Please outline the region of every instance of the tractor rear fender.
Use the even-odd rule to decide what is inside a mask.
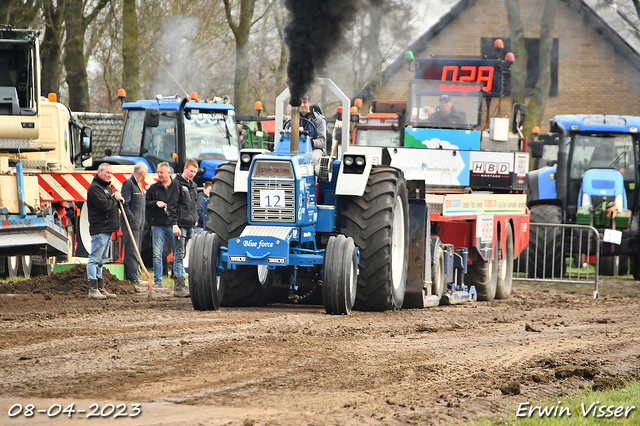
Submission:
[[[368,181],[372,166],[372,157],[366,152],[361,152],[354,150],[342,154],[342,159],[338,173],[335,192],[336,195],[361,196],[363,195]]]

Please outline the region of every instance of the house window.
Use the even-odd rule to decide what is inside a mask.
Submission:
[[[525,38],[525,47],[528,55],[527,64],[527,76],[525,84],[525,96],[531,96],[538,78],[539,72],[539,38]],[[553,38],[550,62],[551,68],[551,80],[549,92],[549,96],[558,96],[558,38]],[[489,38],[483,37],[481,40],[481,54],[489,58],[496,58],[496,53],[494,46],[494,42],[496,38]],[[507,52],[512,51],[509,38],[502,38]],[[510,88],[508,84],[503,85],[503,95],[510,95]]]

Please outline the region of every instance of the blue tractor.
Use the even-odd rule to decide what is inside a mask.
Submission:
[[[532,154],[536,162],[536,169],[528,174],[528,202],[531,213],[531,222],[588,225],[594,226],[601,233],[613,236],[601,244],[599,271],[601,275],[627,274],[630,259],[634,278],[640,280],[640,243],[639,239],[640,207],[640,190],[637,166],[639,157],[638,136],[640,117],[604,115],[559,115],[551,121],[552,133],[540,136],[531,143]],[[532,232],[529,247],[529,265],[537,265],[529,268],[529,277],[561,277],[565,272],[566,249],[572,242],[558,238],[559,230],[555,228],[548,228],[543,232]],[[535,262],[535,252],[553,253],[553,261]],[[574,247],[581,242],[574,241]]]
[[[234,107],[229,102],[228,97],[203,100],[199,99],[194,91],[190,97],[182,98],[178,95],[171,97],[158,96],[155,100],[144,100],[122,103],[126,114],[124,130],[118,155],[112,156],[108,152],[103,161],[113,164],[131,165],[141,161],[147,163],[150,173],[155,172],[158,163],[168,161],[176,172],[181,172],[187,159],[192,158],[198,161],[201,169],[196,178],[197,183],[211,179],[218,165],[239,159],[239,146]]]
[[[406,182],[400,170],[387,166],[374,166],[366,153],[347,152],[348,133],[342,135],[342,151],[338,159],[324,155],[314,167],[311,142],[306,132],[298,128],[298,119],[292,119],[290,129],[279,128],[280,137],[273,152],[256,149],[242,149],[239,161],[221,165],[215,174],[208,211],[207,231],[194,237],[190,254],[189,285],[193,307],[197,310],[217,309],[221,306],[258,306],[280,300],[323,304],[328,314],[348,314],[352,308],[367,310],[400,309],[403,302],[409,257],[409,213]],[[330,80],[318,79],[340,99],[344,110],[349,110],[350,101]],[[276,126],[283,126],[283,104],[290,96],[287,88],[278,98],[276,108]],[[359,285],[358,276],[363,262],[376,271],[363,289]],[[344,114],[344,126],[349,127],[349,116]],[[297,107],[293,106],[292,117],[298,117]]]

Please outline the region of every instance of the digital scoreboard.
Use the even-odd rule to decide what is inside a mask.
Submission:
[[[438,87],[441,92],[467,92],[472,91],[481,92],[486,96],[499,96],[502,82],[502,72],[498,61],[489,59],[418,59],[415,74],[415,78],[421,80],[428,80],[432,82],[440,81],[442,83]]]

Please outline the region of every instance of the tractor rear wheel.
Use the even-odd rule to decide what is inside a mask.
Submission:
[[[497,289],[498,273],[498,244],[497,241],[493,248],[493,258],[486,261],[479,259],[472,264],[468,265],[466,284],[475,286],[477,294],[477,299],[481,301],[489,301],[495,298]]]
[[[403,303],[407,277],[409,250],[409,215],[406,182],[402,172],[394,168],[386,166],[373,166],[363,195],[359,197],[353,196],[345,197],[343,201],[341,228],[340,232],[346,236],[352,237],[356,245],[360,250],[360,259],[357,295],[355,309],[371,311],[379,311],[400,309]]]
[[[530,236],[529,245],[527,249],[527,264],[525,268],[529,278],[560,278],[564,275],[565,269],[562,232],[560,228],[546,227],[539,227],[530,231]],[[530,220],[532,224],[539,223],[543,223],[562,224],[562,210],[560,206],[543,204],[530,207]]]
[[[265,306],[270,302],[273,283],[273,271],[264,266],[244,265],[246,266],[237,266],[236,270],[225,270],[221,276],[224,286],[224,291],[223,306],[245,307],[256,306]]]
[[[240,235],[248,223],[247,193],[235,193],[234,188],[235,163],[225,163],[218,167],[212,181],[206,226],[209,231],[214,233],[221,239],[221,245],[227,246],[229,240]],[[262,306],[268,304],[271,295],[273,272],[262,266],[258,267],[248,265],[236,267],[236,270],[225,270],[220,277],[224,288],[224,297],[222,302],[223,306]]]
[[[514,245],[513,232],[510,225],[507,226],[506,241],[506,248],[504,254],[499,247],[499,257],[497,275],[497,287],[495,297],[497,299],[505,299],[509,297],[512,288],[514,255]]]
[[[349,315],[356,299],[357,287],[357,256],[355,246],[352,238],[348,238],[343,235],[339,235],[330,237],[326,247],[323,271],[322,300],[327,314]]]
[[[608,276],[627,275],[629,268],[629,257],[621,255],[617,256],[607,256],[601,255],[600,258],[599,275]],[[616,257],[618,264],[618,270],[616,275],[615,270]]]
[[[208,206],[206,226],[209,231],[217,234],[222,240],[223,245],[227,245],[230,238],[239,236],[246,226],[248,222],[247,193],[235,193],[234,188],[235,163],[226,163],[219,166],[216,170],[215,176],[211,179],[213,184],[210,193],[210,200]]]

